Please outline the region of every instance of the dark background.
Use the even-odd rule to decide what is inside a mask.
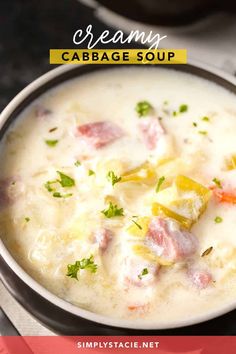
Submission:
[[[99,34],[106,29],[110,29],[111,35],[114,31],[100,22],[94,17],[93,10],[81,4],[76,0],[0,0],[0,105],[0,111],[4,108],[9,101],[23,88],[29,83],[42,74],[52,69],[55,66],[49,65],[49,48],[74,48],[73,41],[73,35],[76,30],[80,28],[85,30],[88,24],[92,23],[94,32]],[[86,48],[86,42],[83,47]]]

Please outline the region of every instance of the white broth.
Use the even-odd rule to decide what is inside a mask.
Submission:
[[[122,68],[95,72],[69,81],[47,92],[29,106],[8,130],[0,145],[0,234],[7,247],[22,267],[42,285],[60,297],[80,307],[112,318],[135,319],[151,324],[170,323],[179,320],[184,320],[212,312],[234,302],[236,294],[236,96],[212,83],[194,76],[169,69],[148,68]]]

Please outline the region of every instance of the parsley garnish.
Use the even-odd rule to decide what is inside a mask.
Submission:
[[[59,174],[60,178],[59,180],[47,181],[44,185],[44,186],[51,194],[53,191],[53,197],[58,198],[66,198],[71,196],[73,195],[69,193],[67,194],[62,194],[56,190],[57,189],[52,186],[57,183],[58,183],[63,187],[71,187],[75,186],[75,180],[70,177],[66,175],[59,171],[56,172]]]
[[[196,127],[197,127],[197,123],[195,122],[193,122],[193,126]]]
[[[73,164],[77,167],[81,165],[81,162],[78,160]]]
[[[203,135],[207,135],[209,133],[206,131],[198,131],[199,134]]]
[[[209,122],[210,121],[209,117],[205,116],[201,119],[204,121]]]
[[[70,177],[59,171],[56,172],[59,174],[60,178],[61,179],[57,181],[61,184],[62,187],[71,187],[75,186],[75,180]]]
[[[45,188],[49,191],[47,192],[51,192],[55,191],[55,188],[52,188],[52,185],[58,182],[57,181],[57,180],[53,181],[48,181],[44,184]]]
[[[67,198],[72,196],[73,194],[72,193],[62,194],[59,192],[54,192],[53,195],[53,197],[58,198]]]
[[[220,216],[216,216],[215,220],[214,218],[215,223],[221,223],[223,220]]]
[[[91,273],[95,273],[97,270],[97,264],[94,263],[93,255],[92,255],[88,258],[83,258],[82,260],[78,261],[77,261],[73,264],[68,264],[67,267],[67,273],[66,275],[71,278],[73,278],[78,280],[78,272],[83,269],[89,270]]]
[[[28,223],[30,220],[30,218],[29,217],[25,217],[25,221]]]
[[[158,193],[160,189],[161,186],[165,180],[165,177],[163,176],[161,177],[160,177],[157,183],[156,189],[156,193]]]
[[[174,117],[181,113],[187,112],[188,110],[188,105],[184,104],[181,104],[179,107],[178,111],[174,110],[176,111],[172,111],[174,112],[172,113]]]
[[[121,177],[116,176],[114,172],[113,171],[109,171],[107,175],[107,179],[112,183],[112,187],[113,186],[120,181],[121,181]]]
[[[113,204],[111,203],[113,202],[109,202],[109,204],[108,208],[101,211],[101,213],[102,213],[108,218],[119,216],[124,216],[124,212],[123,208],[118,208],[118,206]]]
[[[95,175],[95,172],[94,171],[90,169],[88,172],[88,174],[89,176],[94,175]]]
[[[148,115],[153,109],[152,105],[147,101],[142,101],[138,102],[135,109],[136,109],[136,113],[137,112],[139,117],[143,117]]]
[[[188,111],[188,105],[184,104],[181,104],[179,108],[179,113],[183,113]]]
[[[53,147],[57,145],[58,141],[59,140],[45,140],[45,142],[48,146]]]
[[[140,274],[138,276],[139,279],[141,280],[143,276],[147,275],[149,273],[147,268],[144,268]]]
[[[218,178],[214,178],[212,181],[216,184],[218,188],[222,189],[222,185],[220,180]]]

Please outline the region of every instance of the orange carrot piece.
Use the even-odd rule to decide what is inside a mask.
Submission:
[[[236,204],[236,193],[224,191],[224,190],[212,187],[210,187],[213,191],[213,193],[217,198],[220,202],[225,202],[233,204]]]

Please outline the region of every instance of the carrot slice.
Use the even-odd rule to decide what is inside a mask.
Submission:
[[[148,304],[138,305],[132,305],[128,306],[128,309],[131,311],[138,311],[142,313],[143,313],[147,312],[149,308],[149,304],[147,303]]]
[[[216,188],[212,187],[211,188],[213,191],[213,193],[217,198],[220,202],[225,202],[233,204],[236,204],[236,193],[231,192],[227,192],[221,189]]]

